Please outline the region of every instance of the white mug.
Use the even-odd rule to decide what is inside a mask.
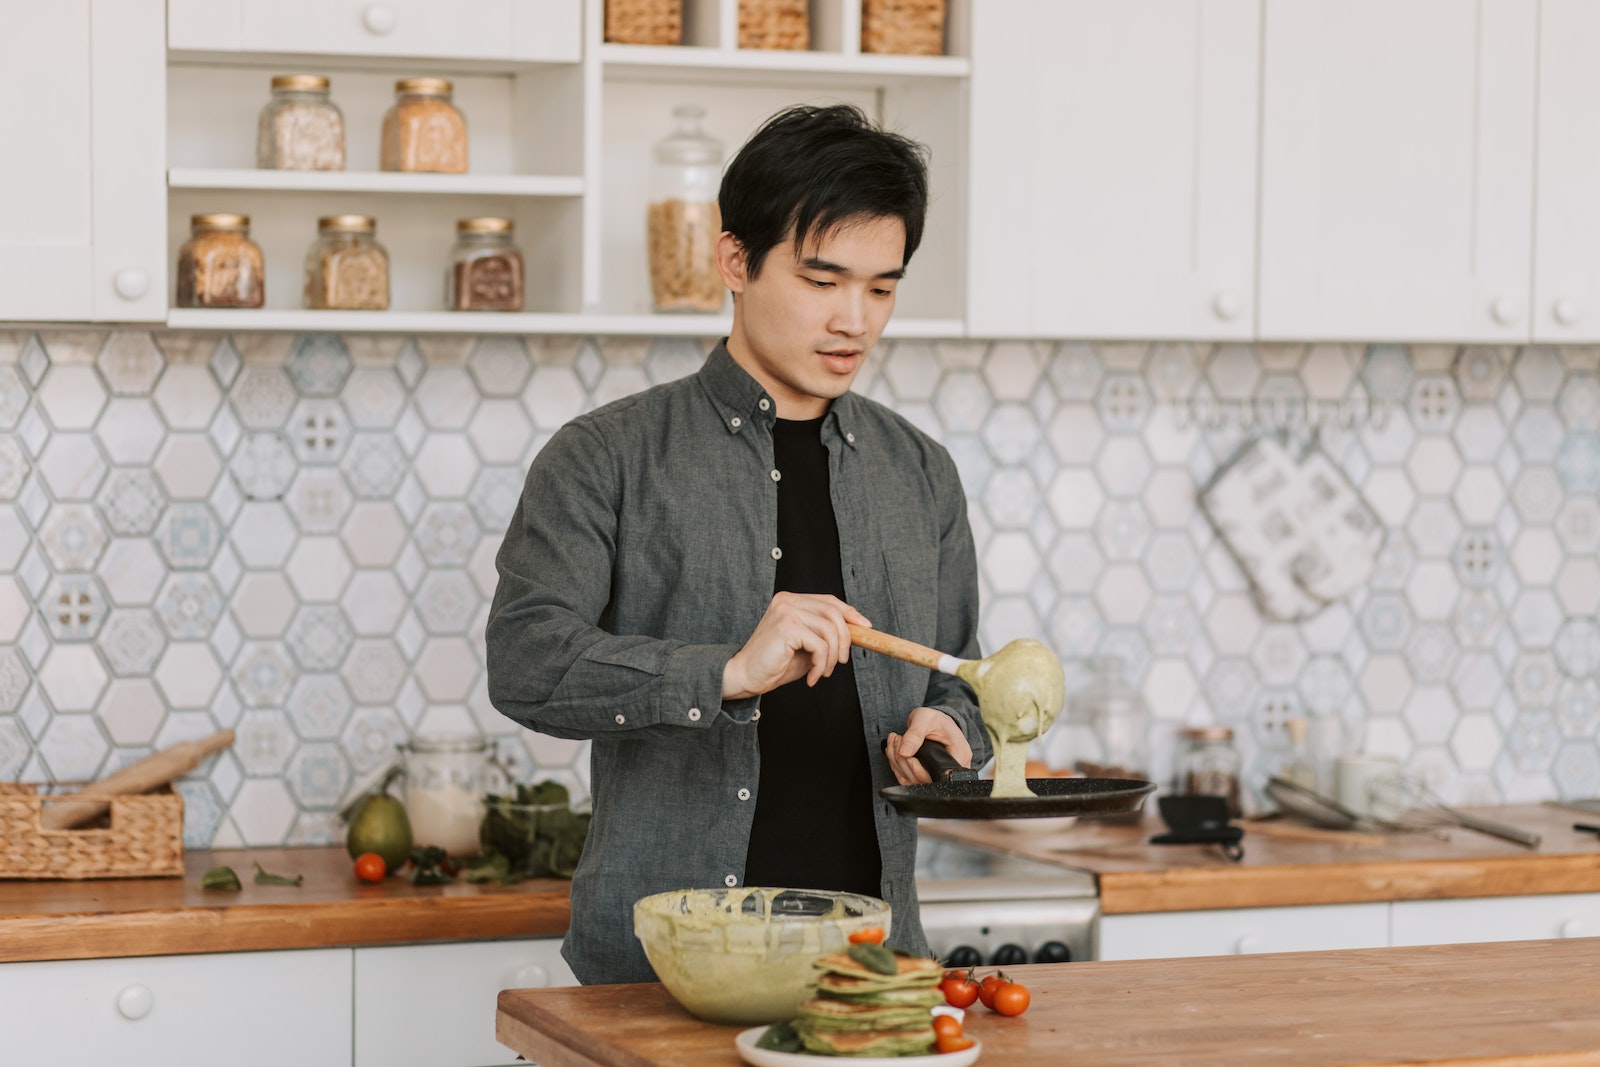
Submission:
[[[1335,763],[1335,798],[1341,805],[1362,816],[1380,815],[1391,819],[1394,813],[1379,813],[1374,811],[1368,785],[1375,780],[1399,778],[1402,767],[1397,759],[1363,754],[1340,756]]]

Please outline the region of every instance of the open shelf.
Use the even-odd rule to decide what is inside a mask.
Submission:
[[[585,193],[585,179],[575,176],[469,174],[430,174],[364,171],[304,171],[239,168],[174,168],[168,172],[168,186],[175,189],[334,192],[415,195],[462,195],[579,197]]]
[[[604,44],[598,50],[608,78],[673,81],[686,76],[696,81],[778,82],[792,86],[813,80],[820,85],[853,84],[852,75],[876,85],[888,81],[968,77],[971,62],[964,56],[916,56],[808,51],[778,51],[682,46],[675,47]]]

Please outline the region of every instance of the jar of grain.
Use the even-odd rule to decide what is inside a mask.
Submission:
[[[345,166],[345,138],[342,112],[329,99],[329,78],[315,75],[282,75],[271,78],[271,99],[261,112],[258,127],[258,168],[267,169],[306,170],[343,170]]]
[[[1233,729],[1222,726],[1184,727],[1181,732],[1174,792],[1179,795],[1212,795],[1225,797],[1232,817],[1238,817],[1242,814],[1240,781],[1240,755],[1234,745]]]
[[[379,164],[384,171],[461,173],[468,171],[467,131],[464,117],[452,104],[453,83],[441,78],[413,78],[396,81],[396,101],[383,118]]]
[[[460,219],[457,224],[457,239],[452,251],[452,262],[447,278],[447,305],[451,310],[521,312],[524,307],[524,282],[523,257],[513,243],[513,224],[511,219],[492,217]]]
[[[678,127],[655,146],[654,192],[648,208],[647,235],[650,279],[654,309],[661,312],[716,312],[722,309],[727,291],[716,266],[716,245],[722,229],[717,198],[724,146],[701,130],[704,108],[683,104],[672,111]]]
[[[385,310],[389,305],[389,267],[387,253],[375,240],[375,219],[364,215],[339,215],[320,218],[318,222],[319,237],[308,254],[306,266],[305,307],[313,309]]]
[[[264,275],[262,252],[249,238],[249,217],[241,214],[210,213],[191,216],[191,237],[179,249],[176,285],[176,306],[184,308],[260,308],[264,301]]]

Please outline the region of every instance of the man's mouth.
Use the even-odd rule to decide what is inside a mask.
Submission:
[[[860,349],[840,349],[838,350],[822,350],[818,352],[831,368],[837,371],[850,370],[863,353]]]

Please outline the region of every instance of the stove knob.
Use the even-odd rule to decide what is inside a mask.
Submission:
[[[1026,951],[1021,946],[1014,943],[1006,943],[996,949],[990,963],[994,966],[1009,966],[1022,965],[1028,962]]]
[[[944,961],[945,967],[953,969],[979,967],[983,962],[982,957],[978,950],[968,945],[960,945],[950,950]]]
[[[1061,941],[1052,940],[1041,944],[1035,952],[1034,957],[1034,963],[1064,963],[1073,961],[1070,947]]]

